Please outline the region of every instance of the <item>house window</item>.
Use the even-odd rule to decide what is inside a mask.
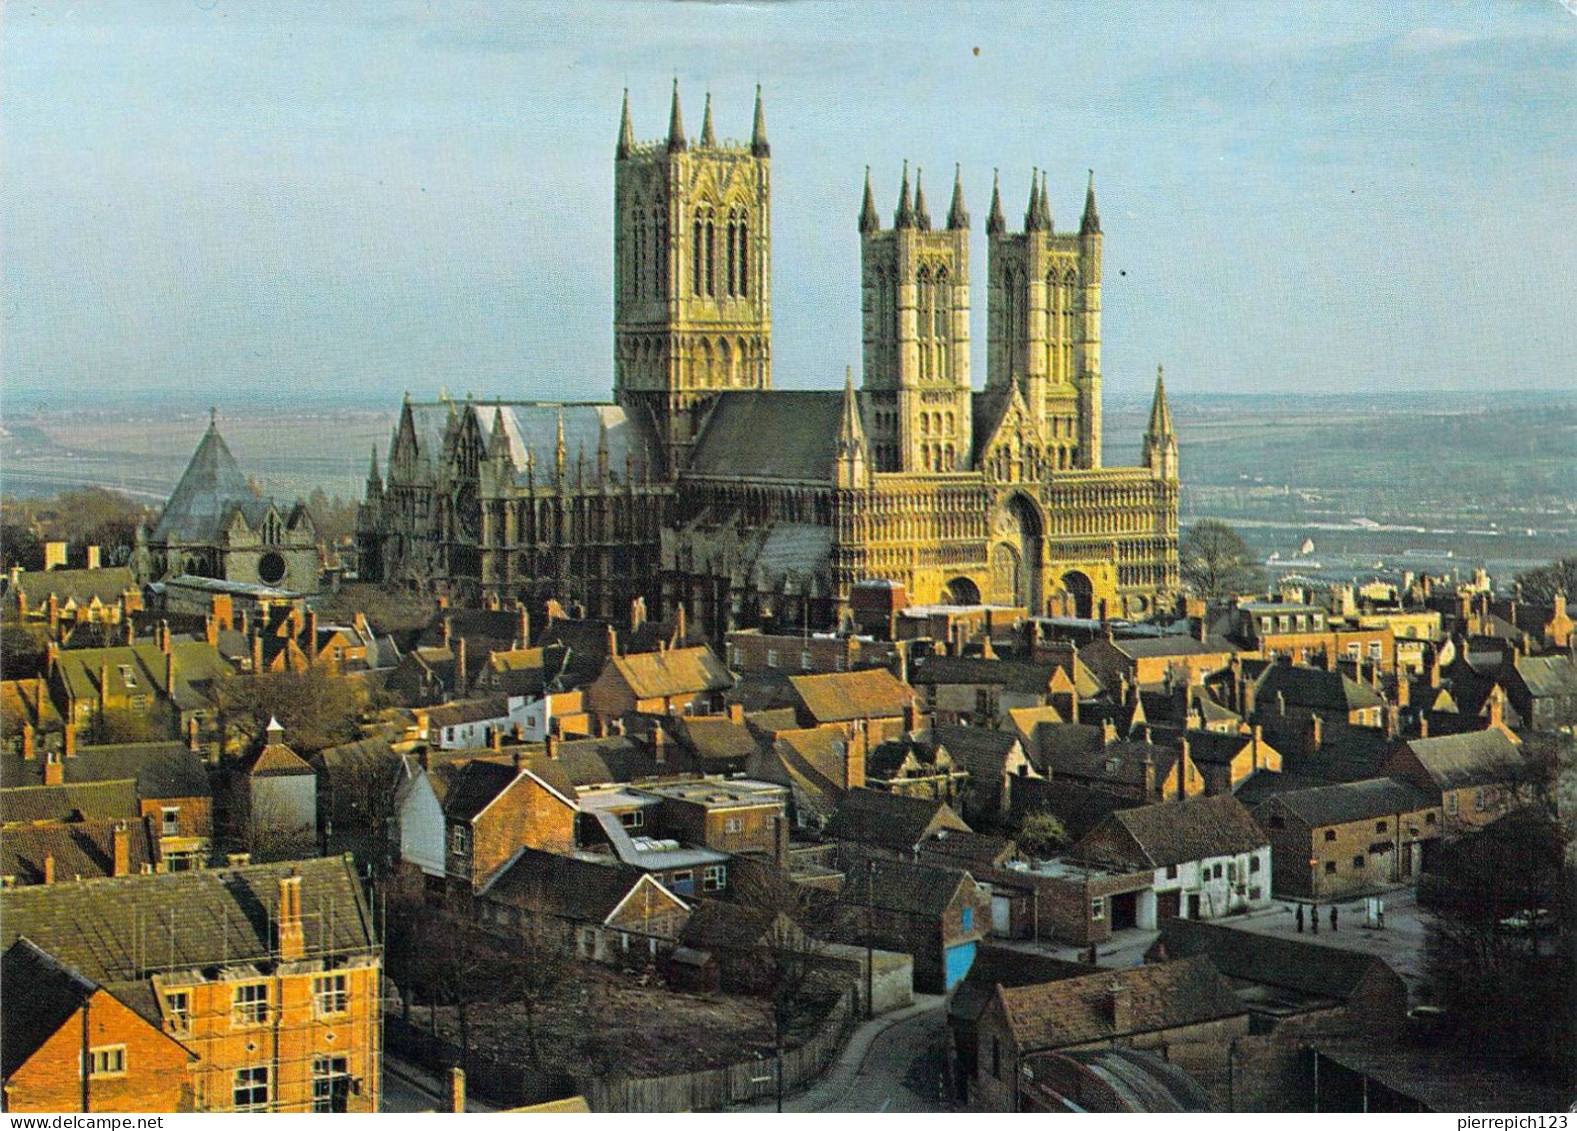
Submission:
[[[269,1069],[265,1066],[237,1069],[234,1074],[233,1093],[233,1109],[237,1111],[255,1111],[266,1110],[269,1104]]]
[[[126,1071],[126,1046],[122,1045],[104,1046],[91,1048],[89,1052],[89,1075],[95,1077],[124,1075]]]
[[[1090,916],[1092,920],[1098,921],[1105,919],[1105,900],[1102,896],[1091,899],[1090,910]]]
[[[1336,839],[1336,831],[1333,829],[1326,829],[1324,832],[1324,840],[1327,842],[1334,842]]]
[[[1354,869],[1362,869],[1365,865],[1365,856],[1361,854],[1353,856],[1353,860],[1352,865]]]
[[[189,991],[172,991],[164,995],[168,1022],[173,1032],[189,1032],[190,1020],[190,998]]]
[[[348,1013],[348,993],[347,976],[343,974],[332,974],[315,977],[313,981],[314,1007],[315,1015],[320,1017]]]
[[[179,807],[161,807],[161,836],[170,837],[179,835]]]
[[[1249,893],[1249,897],[1251,901],[1259,901],[1262,897],[1262,890],[1258,885],[1250,888]]]
[[[1385,833],[1387,830],[1387,822],[1382,820],[1377,822],[1376,821],[1375,830],[1378,833]]]
[[[744,822],[742,818],[736,817],[725,818],[724,825],[724,831],[731,834],[742,833],[744,829]]]
[[[722,891],[726,886],[726,865],[719,864],[706,867],[703,871],[703,890],[710,892]]]
[[[803,671],[810,671],[812,666],[812,653],[807,649],[800,652],[800,666]]]
[[[778,665],[778,651],[774,648],[768,648],[766,654],[766,666],[770,668],[776,668]]]
[[[138,686],[135,674],[133,668],[129,665],[118,665],[119,674],[122,681],[127,689],[133,689]]]
[[[738,668],[743,666],[743,656],[742,649],[736,645],[729,648],[730,658],[730,663],[733,667]]]
[[[1347,645],[1347,654],[1350,659],[1355,661],[1359,659],[1361,650],[1359,643],[1353,642]]]
[[[1451,814],[1456,814],[1458,811],[1458,796],[1454,793],[1448,793],[1445,797],[1445,803],[1446,811]]]
[[[1475,812],[1482,812],[1485,808],[1485,792],[1482,790],[1476,790],[1474,794],[1474,808]]]
[[[457,824],[451,827],[451,851],[462,854],[467,851],[468,844],[467,827]]]
[[[238,985],[233,989],[232,1006],[232,1024],[241,1026],[260,1025],[267,1021],[269,1009],[269,996],[267,983],[258,982]]]
[[[1335,861],[1326,861],[1324,867],[1325,875],[1334,875],[1337,869],[1337,865]]]
[[[677,894],[687,895],[694,893],[694,879],[693,870],[675,871],[671,879],[673,891]]]
[[[1284,818],[1281,814],[1278,813],[1271,815],[1269,823],[1272,829],[1281,829],[1285,828],[1285,822]]]
[[[1258,873],[1261,868],[1261,859],[1257,856],[1252,856],[1249,861],[1249,871],[1251,874]]]
[[[973,930],[973,908],[966,907],[961,909],[961,930],[966,931]]]
[[[1179,875],[1179,867],[1175,865],[1166,866],[1165,875],[1167,879],[1177,879]]]
[[[623,827],[630,829],[644,828],[644,811],[637,809],[620,814],[620,822]]]
[[[1425,813],[1425,825],[1432,825],[1436,824],[1436,814],[1432,811]]]
[[[1222,878],[1223,872],[1223,867],[1221,863],[1216,863],[1213,868],[1212,873],[1213,878],[1218,879]]]
[[[1370,660],[1377,662],[1381,659],[1382,649],[1381,643],[1377,641],[1369,642],[1368,651]]]
[[[348,1058],[342,1057],[318,1057],[313,1060],[312,1097],[312,1111],[319,1113],[342,1113],[347,1111],[351,1083],[348,1073]]]

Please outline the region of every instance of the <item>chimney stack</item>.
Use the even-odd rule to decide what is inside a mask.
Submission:
[[[301,878],[297,873],[279,879],[277,923],[277,950],[280,961],[300,960],[304,955],[304,934],[301,916],[300,895]]]
[[[441,623],[441,638],[443,647],[448,649],[451,645],[452,629],[451,618],[447,616],[443,616]]]
[[[42,870],[43,874],[43,883],[46,885],[52,885],[55,881],[56,866],[55,865],[55,859],[52,853],[46,853],[43,862]]]
[[[632,634],[636,632],[645,624],[647,617],[646,605],[643,597],[638,596],[632,599],[630,607],[630,630]]]
[[[1132,1023],[1130,993],[1128,987],[1120,981],[1114,980],[1108,987],[1108,1008],[1113,1035],[1123,1034],[1130,1031]]]
[[[254,675],[263,673],[264,667],[262,634],[254,628],[250,638],[250,650],[251,670]]]
[[[158,630],[158,645],[160,650],[168,654],[171,649],[171,634],[169,624],[167,619],[160,619]]]
[[[555,759],[559,757],[558,746],[558,737],[551,731],[545,735],[544,742],[544,749],[546,756],[550,759]]]
[[[35,729],[30,722],[22,725],[22,739],[21,752],[23,760],[32,760],[36,759]]]
[[[318,615],[316,611],[309,609],[306,614],[305,623],[306,652],[309,665],[314,661],[317,651],[318,627]]]
[[[530,646],[530,616],[526,605],[522,602],[517,605],[517,620],[518,648],[524,650]]]
[[[86,548],[86,568],[89,570],[96,570],[101,568],[101,547],[98,545],[88,545]]]
[[[1488,698],[1488,728],[1505,728],[1504,714],[1505,694],[1497,684],[1492,690]]]
[[[468,688],[467,667],[467,645],[466,638],[460,637],[456,649],[456,672],[455,676],[456,694],[463,696],[467,693]]]
[[[912,734],[920,730],[920,714],[917,702],[912,697],[903,704],[903,729],[906,734]]]
[[[199,731],[197,719],[194,717],[188,720],[187,727],[187,741],[188,749],[195,754],[199,751]]]
[[[120,822],[115,825],[112,832],[113,846],[113,852],[112,875],[117,877],[126,876],[130,873],[129,854],[129,830],[125,822]]]
[[[1318,713],[1311,713],[1309,721],[1309,753],[1316,753],[1321,749],[1323,734],[1323,719]]]
[[[1178,776],[1177,789],[1177,801],[1183,801],[1187,795],[1187,782],[1191,763],[1191,751],[1189,739],[1185,736],[1180,741],[1180,754],[1177,767]]]
[[[175,658],[172,651],[166,650],[164,656],[164,674],[163,689],[166,697],[173,697],[175,685]]]
[[[606,649],[607,653],[610,658],[619,656],[618,636],[611,622],[606,628]]]
[[[1429,738],[1429,727],[1427,711],[1420,711],[1418,715],[1418,725],[1419,733],[1418,738]]]
[[[727,704],[726,710],[726,714],[729,721],[736,724],[743,724],[744,720],[743,704],[736,702]]]
[[[653,726],[650,738],[651,749],[654,761],[660,765],[666,764],[666,735],[662,725],[658,723]]]
[[[63,742],[63,755],[67,758],[72,758],[76,756],[77,724],[73,722],[69,722],[64,725]]]
[[[463,1068],[457,1066],[451,1068],[447,1080],[446,1093],[446,1110],[451,1113],[464,1113],[466,1109],[466,1076]]]

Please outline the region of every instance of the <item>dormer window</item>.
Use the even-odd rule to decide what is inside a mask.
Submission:
[[[121,664],[118,668],[119,675],[123,683],[128,689],[137,687],[138,685],[133,667],[131,665]]]

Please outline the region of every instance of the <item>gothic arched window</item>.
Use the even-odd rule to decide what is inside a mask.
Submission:
[[[693,226],[692,271],[692,293],[696,296],[702,295],[705,280],[704,275],[705,228],[702,212],[698,209],[695,214]]]
[[[749,228],[748,213],[742,211],[737,227],[738,253],[738,296],[748,298],[750,293],[749,278]]]
[[[669,233],[662,203],[660,199],[651,211],[651,220],[653,240],[653,285],[652,290],[653,296],[660,299],[667,297],[667,289]]]

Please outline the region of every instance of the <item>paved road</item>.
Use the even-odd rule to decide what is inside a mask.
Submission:
[[[787,1098],[784,1110],[794,1112],[934,1112],[947,1110],[939,1096],[945,1063],[946,997],[939,995],[917,995],[914,1005],[858,1026],[833,1065],[816,1084]],[[759,1112],[774,1110],[773,1100],[732,1109]]]

